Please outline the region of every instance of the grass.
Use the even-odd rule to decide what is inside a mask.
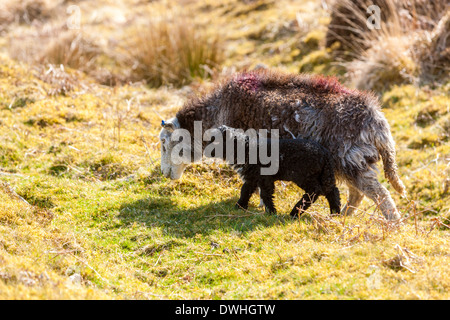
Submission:
[[[78,183],[70,189],[75,199],[85,198],[94,200],[58,201],[61,207],[50,225],[60,225],[58,229],[39,226],[15,227],[16,240],[5,243],[3,278],[8,278],[2,297],[44,298],[72,298],[83,299],[88,298],[86,290],[91,289],[93,298],[103,298],[105,292],[110,292],[106,297],[127,298],[262,299],[323,298],[360,299],[445,298],[450,284],[442,273],[448,264],[447,232],[436,228],[430,232],[433,224],[420,221],[417,228],[412,217],[402,228],[390,228],[369,213],[346,219],[312,211],[298,223],[285,218],[238,212],[232,209],[233,202],[224,197],[211,202],[211,193],[200,197],[192,197],[199,190],[174,185],[173,196],[157,196],[155,192],[139,193],[136,189],[145,188],[145,183],[135,183],[125,186]],[[60,291],[56,281],[81,289],[76,292],[70,290]],[[81,275],[81,286],[71,283],[70,276],[76,273]],[[46,186],[67,187],[67,182],[52,181]],[[36,259],[45,266],[44,270],[35,266]],[[32,236],[38,230],[44,241]],[[51,280],[39,280],[45,272]],[[19,278],[24,269],[29,277]],[[21,289],[12,294],[8,295],[9,290]],[[37,256],[24,257],[35,251]],[[24,283],[32,280],[37,282],[32,285]],[[211,182],[220,183],[220,177]]]
[[[185,13],[181,13],[181,9],[165,13],[156,20],[137,28],[135,35],[126,46],[128,53],[125,59],[127,65],[133,65],[131,79],[145,80],[150,86],[158,87],[162,85],[172,84],[179,87],[187,84],[197,77],[204,78],[212,75],[212,69],[221,63],[221,47],[218,35],[205,32],[201,26],[197,26]]]
[[[280,214],[270,217],[257,207],[258,197],[252,198],[249,211],[236,210],[234,206],[242,182],[226,165],[201,163],[189,166],[181,181],[168,180],[160,174],[158,137],[161,119],[171,118],[190,94],[190,90],[168,86],[154,88],[138,83],[103,86],[96,78],[65,66],[31,65],[15,61],[2,52],[0,61],[0,298],[5,299],[448,299],[450,286],[449,271],[450,186],[448,181],[449,83],[430,88],[407,85],[390,86],[379,94],[397,146],[399,170],[408,192],[408,199],[401,198],[380,175],[402,213],[402,223],[386,223],[371,201],[365,200],[355,216],[330,216],[325,199],[321,199],[298,221],[292,221],[287,214],[302,192],[290,184],[277,183],[275,202]],[[210,1],[191,2],[188,7],[198,14],[196,23],[201,24],[214,17],[214,25],[223,29],[223,68],[250,67],[260,63],[293,71],[305,68],[312,72],[337,73],[344,71],[333,63],[332,52],[322,47],[327,20],[316,1],[294,2],[257,1],[247,3],[231,0],[220,3]],[[321,22],[309,23],[313,18],[301,12],[320,12]],[[346,201],[346,188],[341,185],[342,201]],[[279,14],[286,14],[286,23],[279,23]],[[308,30],[297,29],[303,23],[310,26]],[[144,12],[145,8],[136,4],[135,10]],[[190,87],[196,89],[200,84],[193,82]]]
[[[448,56],[444,53],[448,46],[445,40],[448,36],[449,14],[445,14],[448,10],[448,2],[435,0],[432,4],[420,1],[403,1],[383,0],[371,1],[361,0],[357,1],[339,0],[332,3],[332,17],[326,36],[326,46],[337,45],[340,49],[334,51],[334,56],[344,64],[347,71],[347,78],[354,87],[364,90],[372,90],[381,93],[388,89],[391,85],[408,83],[419,84],[432,84],[438,82],[442,84],[448,82]],[[369,15],[366,10],[372,3],[380,7],[380,15],[379,28],[370,29],[365,25]],[[409,16],[402,15],[401,12],[408,12]]]

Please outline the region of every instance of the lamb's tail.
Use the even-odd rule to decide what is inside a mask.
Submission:
[[[390,133],[389,127],[381,132],[377,132],[375,140],[375,145],[382,158],[385,175],[388,180],[396,191],[403,195],[406,195],[405,187],[403,183],[398,175],[398,167],[395,158],[396,154],[395,149],[395,143]]]

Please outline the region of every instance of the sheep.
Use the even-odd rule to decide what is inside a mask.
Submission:
[[[164,175],[173,179],[180,179],[187,163],[175,164],[171,158],[171,151],[175,144],[170,137],[176,129],[184,129],[193,134],[195,121],[201,121],[203,131],[207,129],[224,125],[245,130],[250,129],[278,129],[281,138],[294,138],[299,136],[317,142],[331,152],[335,166],[336,179],[346,183],[349,189],[348,202],[341,211],[349,215],[358,207],[364,196],[370,197],[380,209],[386,219],[397,220],[400,216],[389,192],[378,180],[376,163],[382,158],[385,176],[396,191],[405,195],[405,188],[397,173],[395,144],[391,134],[389,125],[380,108],[379,102],[374,94],[346,88],[338,82],[336,78],[301,74],[289,74],[278,71],[261,69],[256,71],[238,73],[219,82],[211,92],[188,100],[172,119],[165,121],[160,133],[161,149],[161,170]],[[192,161],[198,161],[199,157],[192,157]]]
[[[256,161],[252,162],[250,153],[258,154],[259,143],[265,143],[269,146],[273,143],[271,139],[252,138],[238,130],[223,125],[217,128],[221,134],[221,152],[215,152],[213,156],[227,161],[239,174],[244,182],[236,207],[247,209],[250,197],[259,186],[261,196],[267,212],[275,215],[276,211],[273,200],[273,196],[275,188],[274,182],[280,180],[293,182],[306,192],[289,213],[294,219],[308,209],[310,205],[316,201],[319,196],[323,195],[327,198],[330,208],[330,213],[340,213],[340,195],[336,184],[332,157],[327,150],[317,143],[304,139],[281,139],[277,141],[278,154],[277,173],[272,175],[262,174],[262,167],[267,167],[267,164],[262,164],[256,156]],[[238,154],[239,150],[244,154],[243,161],[239,163]],[[255,148],[250,147],[253,141]],[[229,148],[233,149],[230,156]]]

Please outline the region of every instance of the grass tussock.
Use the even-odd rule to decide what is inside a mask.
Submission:
[[[212,75],[213,70],[221,61],[221,47],[218,35],[209,33],[182,14],[174,11],[137,28],[127,47],[128,55],[126,59],[127,65],[131,66],[131,78],[137,80],[144,80],[152,87],[170,84],[178,87],[187,84],[195,78],[204,78]]]
[[[340,43],[340,50],[336,50],[336,54],[344,54],[358,53],[361,49],[366,49],[371,46],[370,41],[379,37],[379,33],[384,33],[388,29],[390,35],[397,33],[424,31],[429,31],[433,30],[437,23],[445,14],[448,8],[446,1],[434,1],[416,0],[412,1],[400,0],[359,0],[355,1],[341,0],[337,0],[330,4],[330,13],[331,17],[326,36],[326,46],[331,47],[335,41]],[[377,6],[380,10],[380,28],[369,28],[368,25],[372,23],[367,19],[375,12],[368,9],[372,5]]]
[[[433,30],[414,44],[414,49],[416,52],[417,60],[421,70],[421,78],[426,81],[432,81],[437,78],[445,80],[450,72],[450,10],[448,10],[435,26]]]
[[[101,52],[100,48],[87,35],[81,31],[68,30],[64,27],[60,28],[56,27],[54,28],[44,28],[37,31],[22,33],[11,37],[9,44],[9,55],[14,58],[20,60],[33,64],[46,67],[50,64],[75,69],[89,74],[96,70],[95,64]],[[56,72],[52,71],[53,75]]]
[[[9,25],[14,23],[25,24],[30,24],[36,21],[43,22],[47,20],[52,16],[53,12],[52,8],[49,2],[45,0],[25,0],[21,1],[15,0],[4,0],[0,6],[0,32],[2,29],[7,29]]]
[[[50,40],[47,46],[40,54],[37,61],[42,64],[52,64],[65,66],[83,71],[87,71],[91,69],[95,63],[95,59],[99,56],[99,48],[82,33],[81,32],[77,32],[67,31],[69,32],[58,33],[58,37]]]
[[[449,47],[448,36],[448,6],[447,1],[435,1],[431,2],[419,0],[412,1],[392,0],[367,1],[363,0],[358,1],[338,0],[331,8],[331,21],[327,32],[326,45],[330,46],[336,42],[340,42],[340,48],[334,51],[335,55],[345,60],[344,64],[348,72],[348,77],[354,86],[360,89],[371,89],[380,92],[394,84],[409,83],[417,83],[439,81],[444,84],[448,79],[448,53]],[[375,3],[380,9],[380,23],[379,28],[371,28],[367,25],[369,16],[374,12],[366,13],[367,8]]]
[[[418,74],[418,66],[413,56],[414,53],[411,47],[411,37],[407,36],[401,37],[395,36],[393,37],[385,37],[375,45],[364,51],[361,57],[352,61],[347,63],[348,76],[351,81],[353,86],[362,90],[373,90],[379,92],[385,90],[394,84],[409,83],[416,83]]]

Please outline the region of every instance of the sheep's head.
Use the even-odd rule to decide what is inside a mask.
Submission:
[[[180,161],[180,159],[173,159],[172,155],[175,146],[183,142],[174,141],[173,137],[174,131],[180,128],[180,126],[177,118],[173,118],[167,121],[162,121],[161,125],[163,128],[161,131],[159,136],[161,144],[161,170],[164,176],[175,180],[180,179],[182,175],[184,170],[187,166],[186,161]],[[188,143],[187,141],[183,143]]]

